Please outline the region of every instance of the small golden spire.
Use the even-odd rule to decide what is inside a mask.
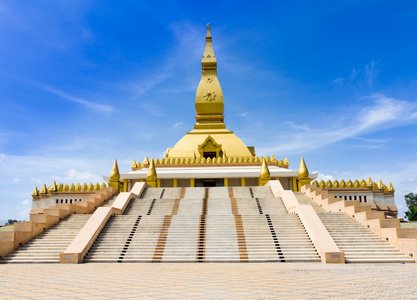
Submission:
[[[76,191],[76,190],[75,186],[72,182],[69,187],[69,191],[71,192]]]
[[[319,182],[318,184],[317,180],[315,180],[311,183],[317,187],[319,187]]]
[[[326,188],[326,182],[325,184],[324,180],[321,180],[319,184],[319,187],[322,188]]]
[[[285,165],[289,166],[289,162],[287,157],[285,157],[284,161],[284,165]]]
[[[326,188],[329,189],[333,188],[333,186],[331,180],[329,179],[326,183]]]
[[[97,191],[101,190],[99,183],[96,183],[94,186],[94,190]]]
[[[273,153],[271,156],[271,162],[276,162],[276,159]]]
[[[265,160],[263,160],[262,163],[262,165],[260,173],[259,186],[264,186],[270,179],[270,172]]]
[[[141,162],[137,162],[136,167],[138,168],[142,168],[142,166]]]
[[[91,182],[88,186],[88,191],[94,191],[94,186]]]
[[[69,187],[67,183],[66,182],[63,186],[63,190],[64,192],[68,192],[69,191]]]
[[[395,192],[395,190],[391,182],[390,181],[387,187],[387,191],[390,192]]]
[[[372,188],[373,186],[373,182],[371,178],[372,177],[368,177],[367,182],[366,180],[367,186],[368,188]]]
[[[278,165],[281,166],[285,165],[284,161],[281,159],[278,161]]]
[[[58,186],[57,186],[55,181],[56,180],[52,181],[52,183],[48,190],[51,192],[55,192],[58,191]]]
[[[358,180],[356,178],[355,181],[353,183],[353,187],[356,188],[360,188],[360,184]]]
[[[377,186],[379,190],[385,190],[385,188],[386,188],[381,179],[378,181],[378,182]]]
[[[347,188],[353,188],[354,186],[353,187],[353,182],[349,179],[346,184],[347,186]]]
[[[63,184],[61,183],[59,183],[57,187],[57,190],[60,192],[64,191],[63,190]]]
[[[360,183],[360,187],[363,188],[367,188],[367,184],[365,180],[363,179],[361,179]]]
[[[86,191],[88,191],[88,187],[86,183],[83,183],[81,190],[85,192]]]
[[[143,162],[143,165],[148,165],[149,163],[148,157],[146,155]]]
[[[155,166],[153,158],[152,160],[151,158],[147,175],[146,183],[150,186],[153,187],[157,187],[157,175]]]
[[[333,187],[336,188],[340,188],[340,184],[339,184],[338,180],[334,180],[333,183]]]
[[[75,191],[81,191],[82,189],[82,188],[80,184],[81,183],[77,183],[75,187]]]
[[[35,186],[31,194],[31,196],[35,197],[38,196],[39,196],[39,192],[36,186]]]
[[[342,179],[340,182],[340,188],[347,188],[347,186],[346,182]]]
[[[42,188],[39,190],[39,194],[48,194],[48,187],[47,189],[46,184],[43,184]]]
[[[103,182],[100,187],[102,189],[107,187],[105,183]]]
[[[137,165],[134,159],[131,166],[132,170],[133,169],[137,167]]]

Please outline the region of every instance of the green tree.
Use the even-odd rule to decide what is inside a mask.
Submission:
[[[7,224],[11,225],[15,223],[15,222],[19,222],[17,220],[13,219],[9,219]]]
[[[405,212],[405,215],[409,221],[417,221],[417,194],[412,193],[408,193],[410,194],[405,195],[405,200],[409,211]]]

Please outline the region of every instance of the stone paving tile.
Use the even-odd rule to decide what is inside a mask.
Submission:
[[[90,264],[75,265],[43,264],[0,265],[0,299],[176,299],[324,299],[417,299],[417,266],[413,264],[367,264],[347,265],[312,263],[289,263],[285,264],[273,263],[253,263],[245,264],[223,263],[191,264],[173,263],[153,264],[149,263],[137,264]]]

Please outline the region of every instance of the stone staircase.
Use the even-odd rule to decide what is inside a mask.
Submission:
[[[59,259],[60,253],[64,251],[91,216],[90,214],[83,215],[79,214],[72,214],[60,222],[50,228],[5,257],[0,262],[1,263],[58,263]]]
[[[347,215],[342,212],[316,212],[341,251],[345,251],[345,258],[347,263],[367,263],[410,262],[415,262],[406,255],[398,250],[393,246]]]
[[[288,214],[280,198],[274,198],[269,187],[212,187],[210,188],[147,188],[140,199],[133,199],[123,215],[112,216],[85,258],[83,262],[250,262],[273,261],[277,262],[296,261],[321,261],[297,215]]]

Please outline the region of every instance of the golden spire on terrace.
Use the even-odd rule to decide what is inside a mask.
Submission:
[[[265,159],[262,160],[262,165],[260,173],[259,185],[262,186],[264,186],[270,179],[270,172]]]
[[[301,159],[299,170],[298,173],[299,178],[307,178],[309,177],[309,173],[307,167],[303,158],[302,156]]]
[[[119,168],[118,169],[117,159],[115,159],[114,164],[111,171],[110,177],[110,181],[119,181],[120,177]]]
[[[146,183],[152,187],[156,187],[157,185],[157,175],[155,167],[154,161],[155,160],[151,159],[147,175]]]

